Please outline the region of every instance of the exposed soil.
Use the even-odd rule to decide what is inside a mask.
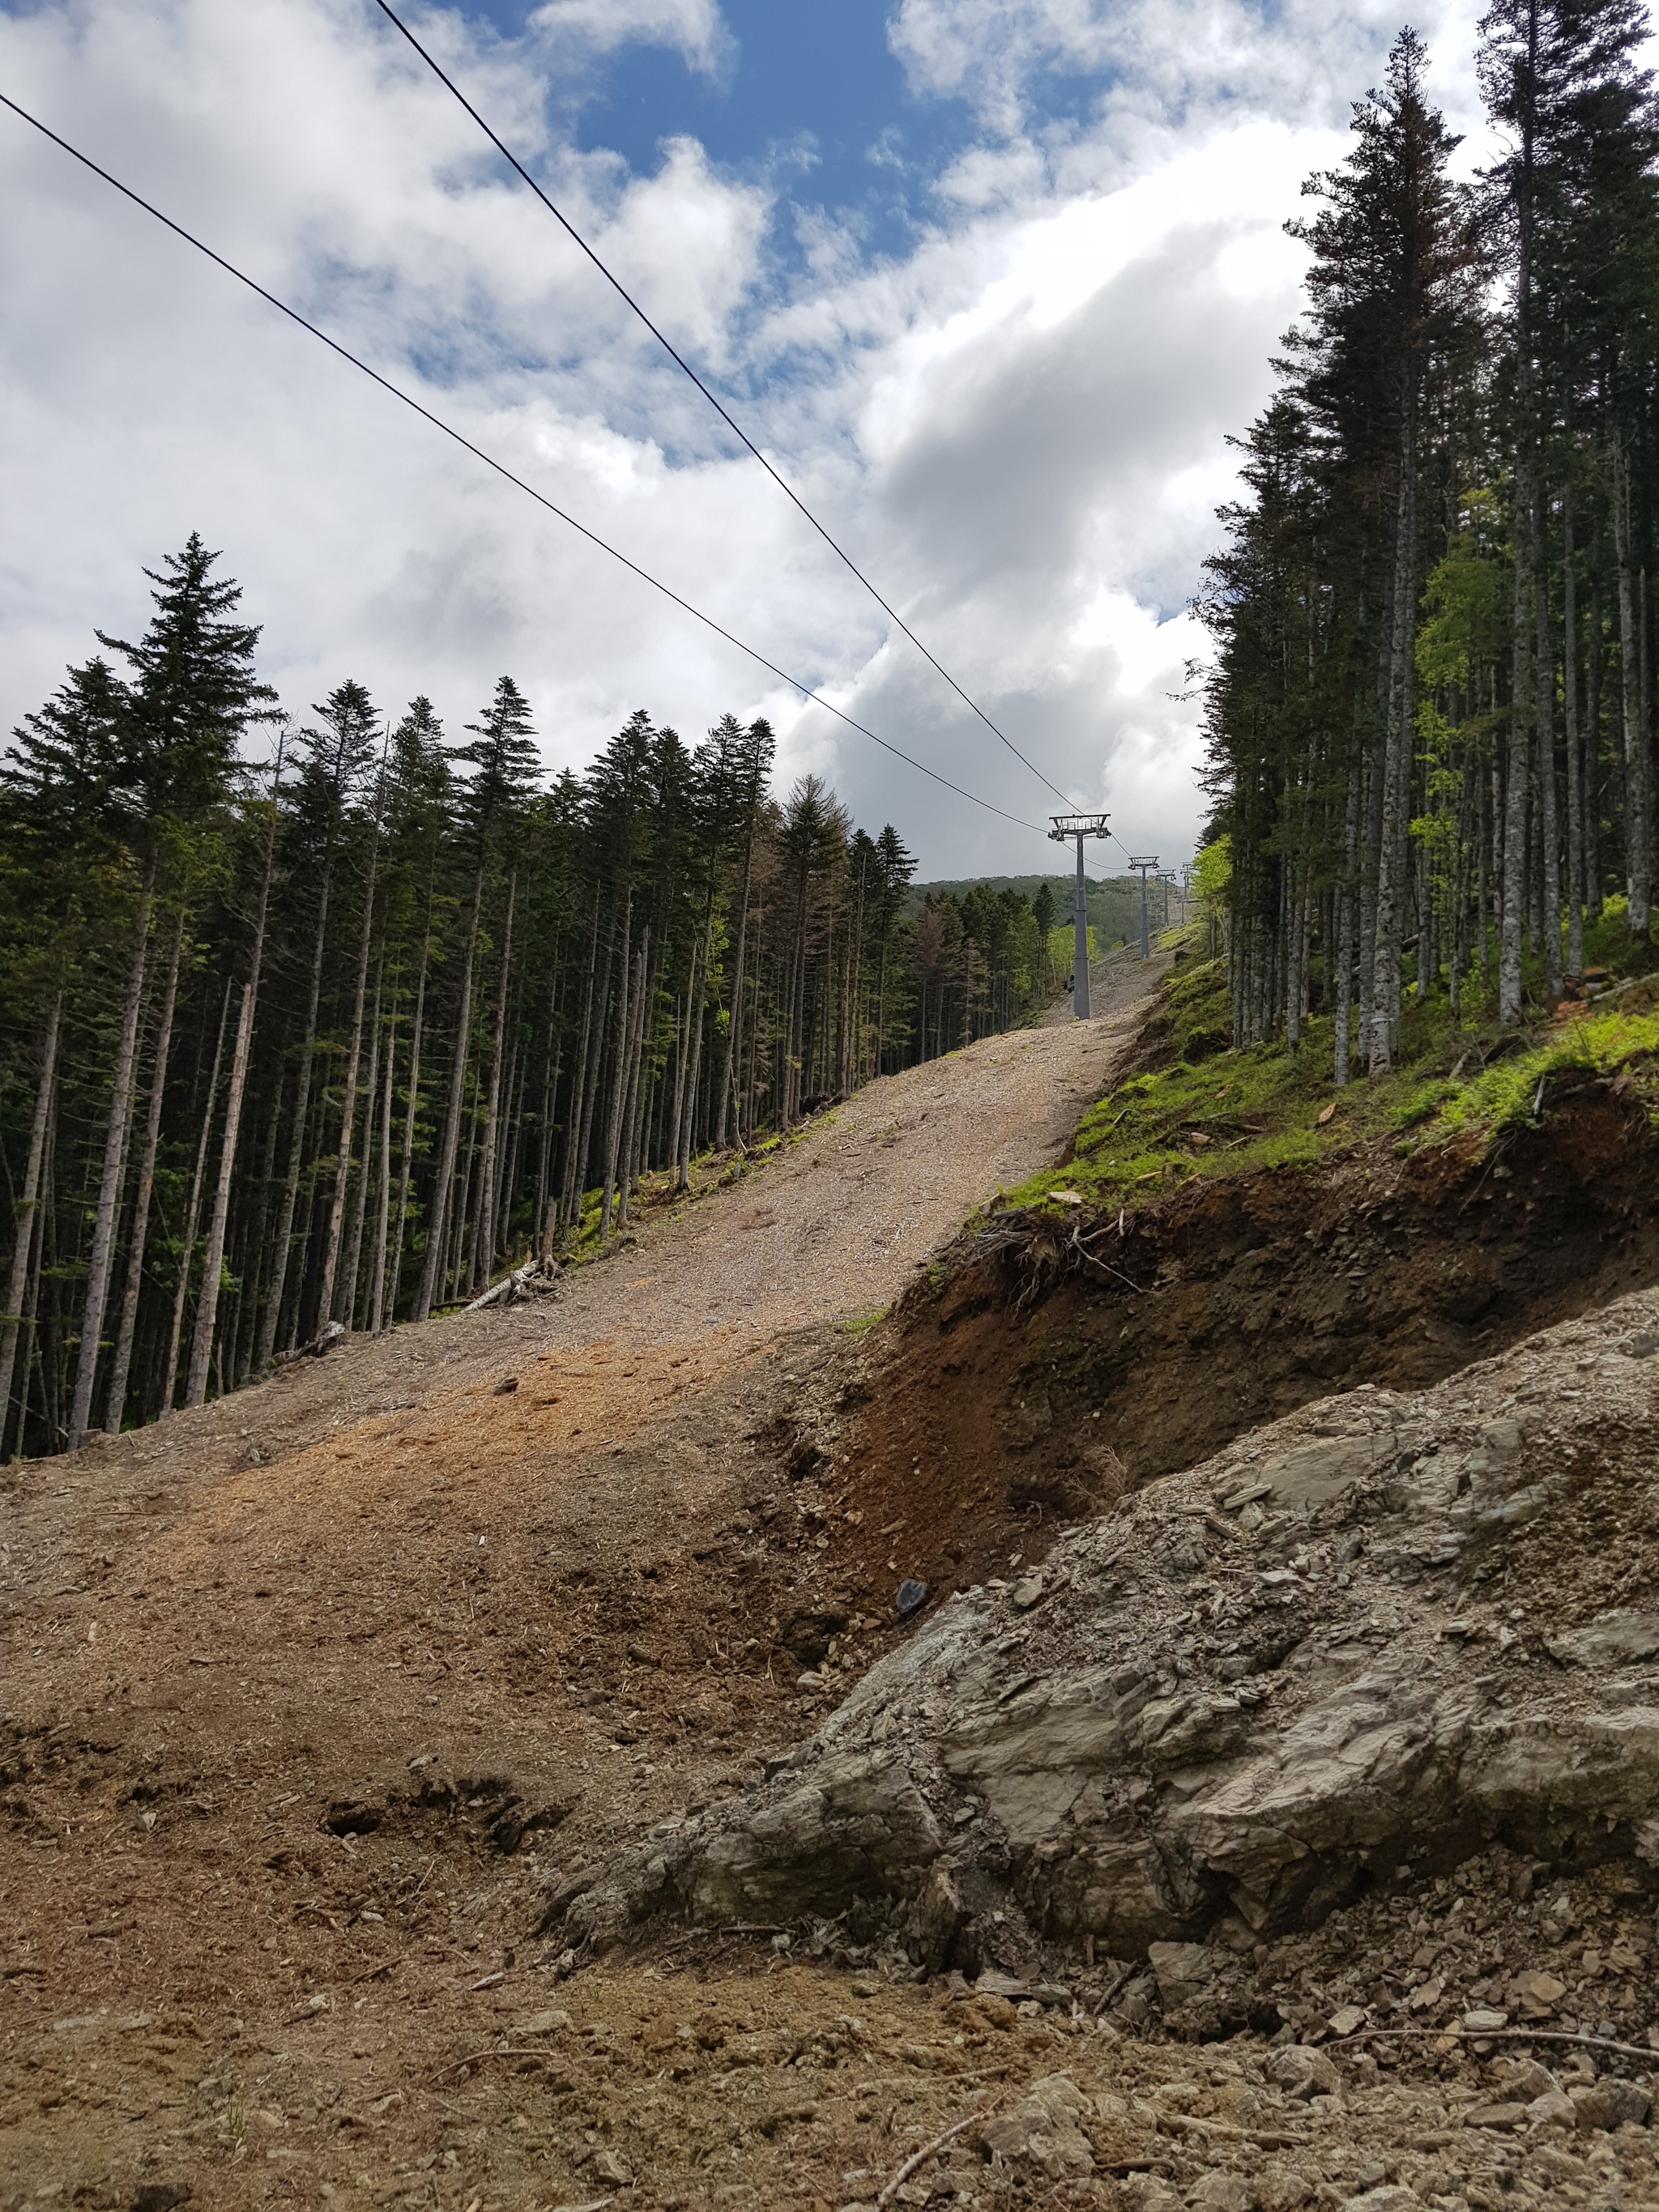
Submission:
[[[353,2183],[363,2159],[337,2151],[340,2112],[362,2107],[374,2188],[415,2163],[439,2120],[425,2085],[494,2019],[495,1989],[546,1990],[526,1963],[532,1879],[661,1812],[738,1784],[795,1726],[796,1678],[848,1625],[821,1516],[776,1449],[789,1400],[839,1349],[835,1324],[887,1304],[981,1197],[1049,1162],[1124,1050],[1147,971],[1121,962],[1101,1019],[1000,1038],[866,1090],[760,1168],[641,1226],[617,1259],[580,1272],[556,1298],[356,1340],[204,1411],[6,1474],[0,1779],[7,1835],[0,1913],[0,2116],[15,2202],[40,2189],[124,2206],[147,2177],[228,2203]],[[292,2064],[281,2142],[237,2131],[259,2075]],[[246,2083],[210,2106],[138,2087],[159,2073]],[[860,1645],[872,1651],[894,1630],[890,1583]],[[368,2034],[373,2098],[350,2051]]]
[[[1556,1089],[1540,1125],[1514,1134],[1494,1157],[1454,1146],[1412,1155],[1358,1151],[1320,1176],[1279,1170],[1199,1183],[1097,1234],[1085,1261],[1051,1213],[1005,1220],[957,1253],[942,1283],[921,1282],[866,1346],[863,1371],[836,1404],[802,1412],[800,1450],[816,1448],[848,1465],[843,1510],[863,1513],[865,1528],[896,1498],[912,1538],[904,1571],[946,1589],[1043,1554],[1056,1527],[1109,1503],[1126,1487],[1194,1464],[1237,1437],[1315,1399],[1364,1383],[1419,1389],[1531,1334],[1659,1279],[1659,1147],[1643,1108],[1613,1080],[1587,1077]],[[866,1539],[848,1543],[859,1585],[874,1589],[895,1554]]]
[[[1158,2202],[1147,2191],[1238,2165],[1287,2208],[1388,2179],[1390,2137],[1419,2124],[1416,2087],[1380,2084],[1345,2115],[1255,2118],[1260,2061],[1140,2045],[1068,2018],[947,2011],[948,1991],[785,1958],[767,1930],[700,1936],[569,1978],[534,1931],[549,1891],[624,1834],[751,1780],[896,1636],[896,1584],[976,1580],[1118,1484],[1194,1458],[1257,1419],[1361,1376],[1416,1382],[1659,1270],[1647,1226],[1649,1152],[1616,1101],[1584,1103],[1597,1173],[1515,1151],[1502,1194],[1411,1185],[1246,1189],[1171,1202],[1121,1255],[1140,1292],[1068,1280],[1018,1318],[988,1258],[935,1297],[928,1265],[973,1207],[1049,1161],[1129,1046],[1147,970],[1125,960],[1100,964],[1097,1021],[998,1039],[862,1092],[762,1170],[639,1227],[635,1243],[544,1303],[360,1340],[212,1407],[63,1460],[7,1470],[0,1565],[0,2206],[404,2203],[456,2212],[557,2204],[827,2206],[867,2196],[973,2099],[1002,2099],[1064,2066],[1095,2095],[1170,2096],[1168,2119],[1094,2121],[1099,2179],[1045,2179],[1044,2203]],[[1450,2162],[1470,2205],[1514,2163],[1485,2142]],[[1010,2190],[964,2142],[959,2194]],[[1461,1318],[1437,1289],[1449,1264],[1473,1271]],[[904,1292],[891,1320],[848,1333]]]

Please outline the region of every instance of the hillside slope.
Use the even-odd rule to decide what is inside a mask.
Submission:
[[[822,1523],[801,1510],[775,1445],[795,1378],[832,1357],[837,1331],[891,1301],[975,1201],[1052,1160],[1131,1038],[1146,969],[1121,963],[1101,1019],[1003,1036],[871,1086],[737,1182],[641,1227],[630,1249],[568,1278],[559,1298],[362,1339],[204,1410],[5,1474],[0,1780],[9,1830],[0,1915],[6,2171],[33,2185],[125,2205],[155,2160],[204,2195],[234,2128],[197,2136],[198,2105],[127,2088],[114,2102],[51,2023],[144,2017],[165,2045],[231,2057],[308,2027],[302,2103],[325,2110],[324,2081],[352,2081],[367,2015],[377,2021],[363,2097],[381,2106],[374,2185],[432,2124],[415,2089],[471,2028],[473,1982],[496,1986],[522,1954],[525,1882],[554,1832],[593,1848],[653,1812],[736,1781],[793,1725],[794,1676],[848,1621],[843,1602],[825,1627]],[[892,1576],[852,1636],[893,1633]],[[261,2160],[256,2197],[283,2166]]]

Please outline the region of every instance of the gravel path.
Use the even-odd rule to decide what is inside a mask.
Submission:
[[[751,1340],[872,1312],[891,1303],[913,1270],[952,1237],[972,1208],[1052,1162],[1124,1053],[1167,963],[1120,954],[1097,963],[1091,977],[1095,1017],[988,1037],[960,1052],[872,1084],[817,1122],[734,1190],[723,1190],[641,1231],[638,1247],[617,1263],[580,1272],[558,1310],[550,1340],[574,1346],[602,1337],[646,1346],[734,1331]]]

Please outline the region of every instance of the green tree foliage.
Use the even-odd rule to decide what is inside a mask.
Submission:
[[[1582,969],[1585,923],[1621,888],[1634,936],[1646,943],[1654,863],[1652,647],[1659,240],[1655,99],[1637,58],[1648,19],[1635,0],[1498,0],[1482,25],[1479,69],[1501,155],[1474,186],[1457,183],[1416,38],[1401,33],[1382,89],[1358,103],[1348,161],[1308,184],[1318,211],[1295,231],[1310,248],[1307,314],[1286,341],[1277,392],[1240,442],[1243,484],[1201,600],[1217,647],[1206,694],[1213,837],[1228,839],[1227,939],[1237,1043],[1282,1036],[1294,1050],[1310,1011],[1334,1017],[1335,1080],[1392,1064],[1404,994],[1445,994],[1456,1019],[1480,1011],[1513,1025]]]
[[[333,1327],[376,1330],[475,1295],[509,1261],[590,1248],[624,1225],[648,1179],[686,1182],[698,1158],[766,1145],[825,1100],[1030,1014],[1051,995],[1036,917],[1017,893],[970,890],[909,912],[915,861],[892,824],[866,835],[817,776],[775,792],[772,730],[726,715],[696,745],[638,711],[581,774],[546,776],[529,702],[505,675],[453,743],[424,694],[390,717],[349,677],[294,725],[256,675],[257,629],[240,620],[240,591],[196,536],[153,574],[155,615],[137,644],[111,638],[22,724],[0,767],[0,1221],[8,1304],[0,1319],[0,1451],[43,1454],[94,1425],[138,1424],[185,1400],[231,1389]]]

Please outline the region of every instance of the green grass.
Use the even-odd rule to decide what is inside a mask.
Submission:
[[[1162,986],[1170,1062],[1121,1082],[1085,1114],[1075,1132],[1072,1162],[1032,1177],[1004,1197],[1003,1206],[1067,1207],[1054,1193],[1072,1192],[1095,1211],[1133,1208],[1203,1179],[1269,1170],[1304,1170],[1372,1143],[1401,1154],[1452,1141],[1486,1148],[1532,1120],[1541,1095],[1545,1112],[1552,1080],[1571,1072],[1629,1073],[1659,1121],[1659,976],[1628,983],[1604,1009],[1562,1024],[1538,1024],[1516,1038],[1502,1038],[1487,1006],[1474,1006],[1455,1024],[1443,993],[1420,1005],[1408,994],[1402,1010],[1401,1066],[1373,1080],[1359,1073],[1339,1093],[1333,1083],[1334,1025],[1330,1018],[1310,1019],[1294,1056],[1282,1044],[1233,1051],[1224,960],[1182,969]],[[1653,963],[1622,934],[1622,916],[1611,915],[1587,939],[1588,958],[1640,971]],[[1190,950],[1202,950],[1200,929],[1182,933]]]
[[[862,1335],[884,1318],[888,1310],[884,1305],[846,1318],[839,1325],[842,1334],[852,1336]]]

